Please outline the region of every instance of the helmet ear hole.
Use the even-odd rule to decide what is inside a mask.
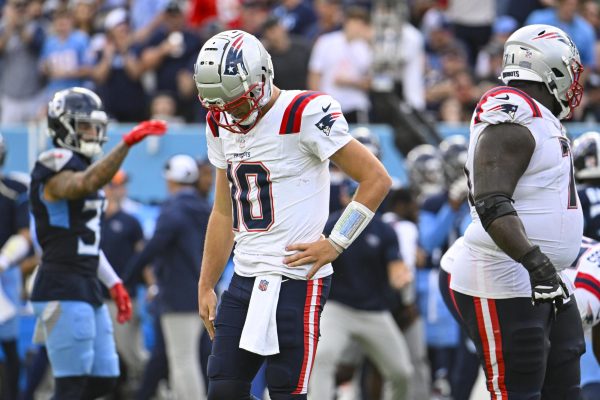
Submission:
[[[555,76],[558,78],[564,77],[564,75],[560,70],[556,68],[553,68],[551,69]]]

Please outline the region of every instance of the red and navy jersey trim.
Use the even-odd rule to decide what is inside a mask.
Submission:
[[[279,134],[295,134],[300,132],[301,127],[302,115],[304,110],[310,101],[319,96],[325,95],[324,93],[313,91],[305,91],[294,97],[287,107],[284,113],[279,132]]]
[[[480,116],[483,111],[483,105],[485,104],[489,97],[499,95],[504,93],[517,95],[523,99],[529,106],[532,112],[534,118],[536,117],[541,118],[542,114],[538,106],[532,98],[526,93],[516,88],[505,86],[501,86],[490,90],[483,95],[476,108],[476,113],[474,123],[477,124],[481,122]]]
[[[589,274],[578,272],[575,279],[575,288],[581,288],[587,290],[593,294],[600,300],[600,282],[593,276]]]
[[[215,114],[211,111],[207,113],[206,120],[206,121],[212,133],[213,137],[217,138],[218,136],[219,138],[219,129],[218,125],[216,121],[217,118],[221,118],[219,114]]]

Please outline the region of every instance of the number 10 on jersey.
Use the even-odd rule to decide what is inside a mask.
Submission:
[[[247,231],[252,232],[268,231],[274,223],[274,211],[272,189],[272,183],[270,177],[270,172],[262,162],[244,162],[235,166],[229,162],[227,168],[227,177],[231,184],[231,194],[233,210],[233,228],[236,232],[240,230],[240,219]]]

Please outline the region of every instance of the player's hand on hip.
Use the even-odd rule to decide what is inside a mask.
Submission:
[[[199,312],[201,318],[204,324],[211,339],[214,340],[215,334],[214,319],[215,321],[216,313],[217,297],[214,289],[205,289],[199,288],[198,296]]]
[[[289,245],[286,247],[286,251],[298,251],[295,254],[285,257],[283,261],[288,267],[298,267],[310,264],[314,264],[307,275],[307,279],[312,279],[319,269],[323,266],[335,260],[340,254],[326,238],[322,234],[320,239],[311,243],[298,243]]]
[[[148,136],[152,135],[161,136],[166,132],[167,128],[167,122],[160,120],[147,120],[149,121],[144,121],[135,126],[132,130],[123,136],[123,141],[130,147],[136,144]]]
[[[122,324],[130,320],[132,316],[132,306],[129,294],[125,288],[122,283],[116,283],[110,290],[110,294],[116,305],[117,309],[117,321]]]

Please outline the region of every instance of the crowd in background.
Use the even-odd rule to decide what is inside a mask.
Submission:
[[[325,91],[340,99],[350,122],[380,122],[384,119],[373,105],[380,81],[373,68],[385,50],[385,38],[377,29],[383,20],[371,17],[379,2],[374,0],[73,0],[3,0],[0,32],[0,123],[26,122],[44,115],[44,106],[53,91],[76,85],[92,88],[99,93],[111,118],[121,122],[137,121],[152,116],[183,122],[202,122],[204,114],[197,100],[193,77],[193,65],[199,50],[206,39],[221,30],[242,29],[259,37],[272,55],[276,70],[275,83],[283,89],[308,89]],[[407,0],[402,20],[406,21],[399,38],[400,98],[414,109],[423,110],[432,120],[452,123],[469,122],[473,108],[482,93],[498,82],[503,41],[522,24],[549,23],[558,26],[572,36],[580,50],[585,72],[586,91],[585,104],[574,120],[596,120],[600,115],[597,99],[600,95],[600,71],[596,58],[597,36],[600,29],[600,7],[596,0]]]

